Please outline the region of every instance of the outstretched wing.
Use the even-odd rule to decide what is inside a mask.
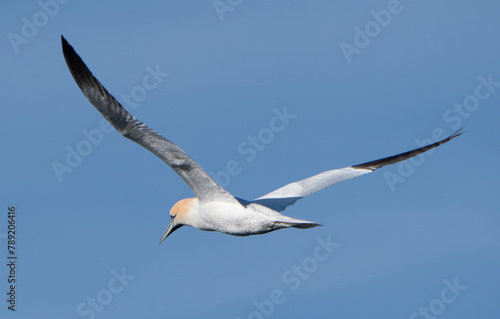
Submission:
[[[68,66],[75,80],[86,97],[105,118],[108,121],[112,124],[119,133],[146,148],[160,158],[172,168],[187,184],[201,201],[223,201],[227,202],[238,203],[234,197],[219,185],[191,158],[177,145],[166,139],[143,123],[138,120],[125,110],[121,104],[109,93],[91,73],[82,60],[74,50],[72,46],[61,36],[63,52]]]
[[[326,171],[303,180],[291,183],[272,192],[256,199],[253,202],[270,208],[280,212],[284,210],[289,206],[294,204],[298,200],[321,190],[332,185],[352,178],[372,172],[384,166],[396,163],[408,159],[445,143],[462,134],[459,130],[448,137],[432,144],[410,151],[381,159],[361,164],[343,168]]]

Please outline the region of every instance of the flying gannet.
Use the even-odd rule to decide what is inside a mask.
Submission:
[[[320,226],[318,223],[289,217],[280,213],[298,200],[339,182],[372,172],[382,167],[408,159],[445,143],[462,134],[459,130],[448,137],[427,146],[389,157],[343,168],[326,171],[308,178],[284,186],[252,201],[247,201],[233,196],[219,185],[190,157],[177,145],[166,139],[130,114],[101,84],[94,76],[68,42],[61,36],[63,53],[68,66],[76,82],[87,98],[104,117],[120,134],[146,148],[168,164],[185,182],[195,194],[196,198],[183,199],[176,203],[170,211],[171,220],[161,238],[160,243],[176,230],[183,226],[190,226],[207,231],[216,231],[237,236],[244,236],[262,234],[276,230],[291,227],[304,229]]]

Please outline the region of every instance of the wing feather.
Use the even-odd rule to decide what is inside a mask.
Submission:
[[[68,66],[75,80],[82,91],[87,98],[104,117],[108,121],[112,124],[119,133],[149,150],[170,166],[187,184],[201,201],[223,201],[237,203],[239,202],[219,185],[190,157],[177,145],[168,140],[149,127],[132,116],[101,84],[92,74],[78,55],[73,48],[63,37],[61,37],[64,56]]]
[[[441,145],[462,134],[460,129],[448,137],[432,144],[403,153],[381,159],[343,168],[326,171],[308,178],[288,184],[274,191],[256,199],[253,202],[270,208],[280,212],[284,210],[289,206],[294,204],[296,201],[337,183],[372,172],[384,166],[397,163],[415,156]]]

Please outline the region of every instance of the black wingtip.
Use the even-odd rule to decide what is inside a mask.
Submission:
[[[75,52],[73,48],[64,37],[65,36],[61,35],[61,41],[63,53],[65,57],[66,61],[70,53]]]
[[[87,67],[71,45],[66,40],[62,34],[61,36],[62,50],[67,65],[76,82],[80,88],[87,97],[86,90],[90,85],[89,83],[93,81],[93,76],[91,72]]]
[[[452,139],[461,135],[464,133],[465,133],[467,132],[463,131],[464,127],[463,127],[459,129],[452,134],[447,138]]]
[[[67,41],[64,37],[65,36],[61,35],[61,43],[64,51],[64,48],[69,46],[70,47],[69,43]]]
[[[460,136],[465,132],[462,132],[463,128],[459,129],[447,137],[436,142],[420,148],[410,151],[396,155],[373,161],[365,163],[352,166],[352,168],[363,169],[368,169],[373,171],[382,167],[388,165],[394,164],[405,160],[420,154],[446,143],[454,138]]]

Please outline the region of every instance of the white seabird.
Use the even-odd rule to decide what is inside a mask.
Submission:
[[[95,107],[115,128],[119,133],[146,148],[168,164],[186,183],[197,197],[180,200],[170,210],[171,220],[161,238],[160,243],[176,230],[183,226],[190,226],[207,231],[216,231],[237,236],[244,236],[262,234],[284,228],[312,228],[320,225],[314,222],[292,218],[280,213],[298,200],[339,182],[372,172],[384,166],[402,161],[427,151],[451,140],[461,134],[459,130],[448,137],[427,146],[389,157],[343,168],[326,171],[308,178],[289,184],[252,201],[248,201],[236,198],[219,185],[191,158],[177,145],[166,139],[130,114],[120,104],[100,83],[92,74],[78,55],[65,39],[61,37],[64,56],[68,66],[75,80],[86,97]]]

